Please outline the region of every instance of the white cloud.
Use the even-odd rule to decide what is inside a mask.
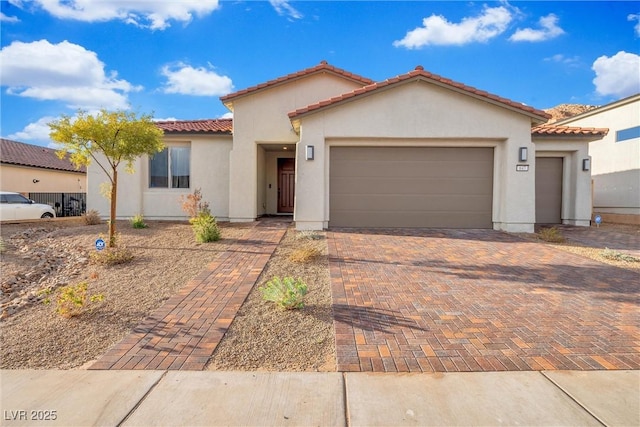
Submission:
[[[228,112],[219,117],[221,119],[233,119],[233,112]]]
[[[7,138],[18,141],[30,141],[45,142],[50,141],[49,135],[50,131],[48,124],[56,118],[48,116],[46,116],[39,119],[37,122],[31,123],[26,126],[22,130],[8,136]]]
[[[621,51],[611,57],[601,56],[594,61],[592,68],[595,72],[596,76],[593,80],[597,93],[601,95],[609,95],[621,98],[635,94],[640,92],[640,56],[636,54]]]
[[[571,66],[578,66],[580,62],[580,58],[578,56],[568,57],[562,54],[556,54],[552,56],[544,58],[544,61],[553,62],[555,62]]]
[[[126,93],[142,89],[118,78],[114,71],[107,76],[104,68],[105,64],[99,60],[96,53],[88,50],[81,46],[65,41],[52,45],[47,39],[34,42],[28,43],[15,41],[0,50],[0,69],[2,76],[2,86],[7,86],[7,93],[14,95],[44,100],[63,101],[71,107],[87,109],[94,108],[126,108],[128,103]]]
[[[423,19],[423,26],[408,32],[402,40],[395,41],[393,45],[397,47],[403,47],[411,49],[418,48],[428,45],[462,45],[473,42],[486,42],[504,32],[512,19],[512,14],[506,7],[502,6],[492,8],[485,6],[481,15],[474,17],[466,17],[459,23],[453,23],[446,20],[443,16],[433,15]]]
[[[271,4],[279,15],[283,16],[287,16],[291,19],[299,19],[303,18],[303,14],[296,9],[290,5],[288,0],[269,0]]]
[[[103,22],[113,20],[120,20],[141,27],[162,30],[170,26],[170,20],[186,23],[190,22],[194,14],[201,16],[211,13],[219,7],[219,0],[182,0],[178,1],[158,0],[63,0],[34,0],[37,4],[53,16],[62,19],[68,19],[89,22]]]
[[[21,21],[16,17],[14,16],[8,16],[1,12],[0,13],[0,22],[12,23],[16,23]]]
[[[538,42],[552,39],[565,33],[558,25],[559,18],[555,14],[550,14],[540,18],[539,21],[540,29],[524,28],[526,29],[519,29],[508,39],[512,41],[521,41]]]
[[[637,22],[634,27],[635,35],[640,38],[640,13],[637,14],[629,14],[627,18],[628,21],[637,21]]]
[[[179,62],[176,66],[165,65],[162,69],[162,73],[167,79],[167,83],[164,89],[164,93],[171,93],[187,95],[206,96],[221,96],[230,93],[233,89],[232,81],[229,77],[217,74],[215,71],[201,67],[195,68]]]

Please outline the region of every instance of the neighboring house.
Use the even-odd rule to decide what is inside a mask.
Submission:
[[[78,195],[87,192],[86,171],[84,167],[78,169],[67,159],[58,158],[54,149],[19,142],[6,139],[0,139],[0,190],[20,193],[41,203],[47,203],[56,208],[56,213],[60,216],[69,215],[72,210],[78,214],[82,211],[83,197]]]
[[[600,214],[605,222],[614,222],[640,224],[640,93],[618,101],[560,121],[555,125],[587,126],[606,127],[610,129],[609,134],[600,140],[592,141],[589,146],[589,153],[592,158],[593,202],[593,214]]]
[[[0,139],[0,190],[16,192],[24,194],[43,192],[86,192],[86,171],[84,167],[77,169],[67,158],[63,159],[58,158],[54,149],[19,142],[6,139]]]
[[[219,220],[251,221],[263,215],[292,214],[298,229],[321,229],[329,227],[413,227],[490,228],[516,232],[531,232],[536,222],[589,225],[591,212],[590,170],[583,170],[583,160],[588,158],[588,142],[601,139],[607,130],[543,126],[549,116],[544,112],[429,73],[422,68],[378,83],[322,62],[318,65],[220,98],[233,113],[233,119],[160,122],[168,149],[151,159],[144,157],[135,162],[135,175],[119,174],[118,215],[125,218],[140,213],[148,218],[184,219],[179,198],[199,188]],[[89,206],[107,215],[108,201],[97,196],[105,175],[96,167],[89,167]]]

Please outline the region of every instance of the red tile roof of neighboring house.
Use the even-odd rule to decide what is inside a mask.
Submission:
[[[68,157],[64,159],[57,158],[56,150],[50,148],[23,143],[2,138],[0,141],[0,163],[24,166],[48,169],[72,172],[86,174],[86,167],[77,168],[69,161]]]
[[[385,87],[405,81],[413,79],[422,78],[442,86],[457,90],[497,104],[501,104],[514,109],[522,111],[538,118],[542,121],[547,121],[551,116],[545,112],[505,98],[459,83],[424,70],[423,66],[418,66],[408,73],[391,78],[381,82],[374,83],[352,91],[296,110],[289,113],[289,117],[292,119],[361,95],[367,94]]]
[[[231,134],[233,129],[233,119],[205,119],[203,120],[166,121],[160,121],[156,122],[156,125],[165,132],[170,133],[174,132],[183,133],[212,133]]]
[[[278,85],[299,78],[323,72],[328,72],[351,80],[363,85],[368,85],[373,83],[373,80],[367,78],[362,76],[351,73],[347,71],[328,64],[324,59],[319,65],[300,71],[283,76],[273,80],[232,93],[221,97],[221,101],[226,105],[232,100],[239,97],[264,89]]]
[[[552,125],[541,125],[532,128],[531,133],[535,136],[596,136],[603,137],[607,135],[609,129],[605,128],[579,127],[575,127]]]

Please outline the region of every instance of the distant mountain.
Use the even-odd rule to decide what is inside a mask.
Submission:
[[[570,104],[561,104],[551,108],[543,110],[553,117],[547,123],[553,123],[557,121],[571,117],[591,110],[599,107],[594,105]]]

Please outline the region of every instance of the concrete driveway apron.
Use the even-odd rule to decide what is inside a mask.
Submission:
[[[456,371],[640,369],[640,273],[607,265],[539,243],[526,241],[505,233],[488,230],[357,230],[335,229],[328,233],[331,279],[335,318],[338,371]]]

